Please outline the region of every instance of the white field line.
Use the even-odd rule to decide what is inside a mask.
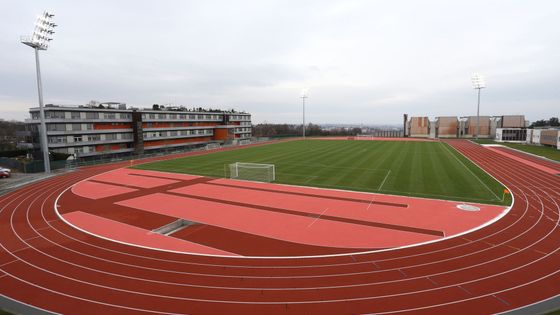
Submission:
[[[382,188],[385,183],[391,172],[391,170],[389,170],[386,175],[384,179],[377,190],[380,191],[381,191]]]
[[[448,152],[466,169],[480,182],[483,186],[495,196],[496,200],[500,201],[501,199],[475,174],[454,154],[450,150],[444,143],[441,143]]]
[[[326,208],[316,219],[315,217],[315,220],[310,223],[307,227],[307,228],[311,227],[323,214],[330,208]]]

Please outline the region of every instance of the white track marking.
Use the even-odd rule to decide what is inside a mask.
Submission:
[[[307,227],[308,228],[312,226],[319,218],[320,220],[320,217],[330,208],[326,208],[319,216],[315,218],[316,219],[312,221]]]

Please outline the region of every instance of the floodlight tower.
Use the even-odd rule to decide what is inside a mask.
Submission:
[[[480,131],[480,117],[479,113],[480,107],[480,99],[481,89],[485,88],[486,86],[485,80],[483,76],[477,73],[474,73],[471,78],[472,82],[473,88],[478,90],[478,94],[477,113],[477,120],[476,139],[480,138],[479,137]]]
[[[302,134],[304,140],[305,138],[305,101],[307,97],[308,99],[308,90],[306,89],[302,89],[301,94],[302,103],[303,109],[303,129]]]
[[[24,44],[33,48],[35,52],[36,69],[38,93],[40,113],[40,139],[43,156],[45,172],[50,174],[50,164],[48,148],[48,144],[44,112],[43,105],[42,86],[40,70],[39,54],[39,50],[47,50],[49,43],[53,39],[54,29],[57,25],[53,21],[54,14],[48,11],[45,11],[37,17],[33,34],[30,36],[22,36],[20,41]]]

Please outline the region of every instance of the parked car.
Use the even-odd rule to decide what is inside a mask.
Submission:
[[[11,170],[6,168],[0,168],[0,178],[7,178],[11,176]]]

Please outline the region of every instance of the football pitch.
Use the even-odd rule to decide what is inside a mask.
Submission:
[[[504,187],[499,183],[448,145],[442,142],[356,141],[298,140],[206,154],[144,164],[134,167],[141,169],[183,173],[215,177],[227,177],[229,164],[237,162],[274,164],[276,169],[276,183],[360,191],[482,203],[510,205],[511,201],[509,193],[504,195]]]

